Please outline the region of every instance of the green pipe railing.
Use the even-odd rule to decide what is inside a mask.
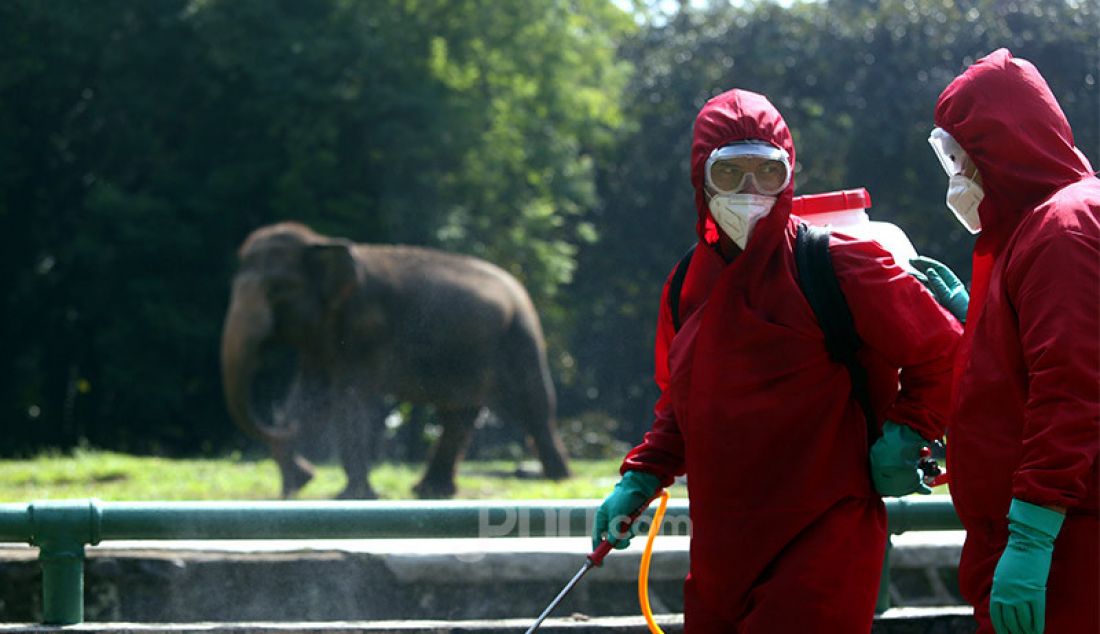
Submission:
[[[54,625],[83,623],[84,546],[111,540],[244,539],[566,537],[588,535],[598,501],[517,501],[209,502],[157,503],[105,502],[90,500],[40,501],[27,504],[0,504],[0,542],[24,542],[39,548],[39,560],[42,571],[43,623]],[[947,496],[886,500],[890,534],[915,531],[960,529],[961,525]],[[688,507],[686,500],[672,500],[666,512],[665,527],[687,527]],[[650,522],[652,509],[642,516]],[[885,606],[880,592],[880,609]],[[884,567],[884,583],[889,584]]]

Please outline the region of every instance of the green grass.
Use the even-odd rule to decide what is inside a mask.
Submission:
[[[175,459],[135,456],[96,450],[81,449],[69,454],[47,453],[29,460],[6,460],[0,463],[0,503],[21,502],[43,499],[97,498],[106,501],[197,500],[279,500],[280,484],[277,468],[272,460],[235,457],[219,459]],[[606,497],[618,479],[619,459],[605,460],[571,460],[573,476],[566,481],[554,482],[530,476],[539,470],[536,462],[518,464],[513,461],[466,461],[459,464],[457,499],[593,499]],[[370,481],[382,499],[415,499],[412,490],[425,465],[384,463],[374,467]],[[318,465],[317,476],[299,495],[299,499],[326,499],[334,497],[344,486],[343,472],[337,464]],[[686,487],[675,484],[670,493],[676,498],[686,497]],[[935,488],[935,494],[947,494],[947,486]],[[519,478],[517,469],[528,475]]]
[[[280,481],[276,465],[269,459],[254,460],[238,457],[219,459],[174,459],[135,456],[95,450],[78,450],[70,454],[44,454],[29,460],[6,460],[0,463],[0,502],[25,502],[41,499],[96,498],[107,501],[198,500],[260,500],[279,499]],[[593,461],[572,460],[573,477],[565,481],[553,482],[528,476],[516,477],[517,466],[525,473],[537,472],[538,463],[518,464],[514,461],[460,462],[457,498],[484,499],[556,499],[605,497],[618,480],[618,459]],[[385,464],[375,466],[370,481],[383,499],[416,499],[411,490],[421,475],[424,464]],[[334,497],[344,486],[343,472],[338,465],[318,465],[317,477],[300,492],[299,499],[325,499]],[[686,495],[684,487],[677,485],[671,493],[677,497]]]

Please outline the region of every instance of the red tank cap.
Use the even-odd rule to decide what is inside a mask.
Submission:
[[[851,209],[868,209],[871,205],[871,198],[866,188],[854,189],[798,196],[793,199],[792,214],[801,216],[840,211]]]

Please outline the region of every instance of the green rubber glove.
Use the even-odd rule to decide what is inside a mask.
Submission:
[[[923,256],[919,256],[908,261],[914,268],[924,273],[915,275],[932,293],[938,302],[956,317],[960,322],[965,323],[969,302],[969,294],[964,285],[950,268],[937,260]]]
[[[661,487],[659,479],[654,475],[639,471],[627,471],[615,486],[612,492],[603,502],[596,513],[592,537],[594,550],[605,537],[618,549],[625,549],[635,533],[633,525],[625,534],[620,534],[618,530],[620,523],[627,520],[629,516],[641,509],[655,496]]]
[[[871,472],[874,485],[880,495],[900,497],[911,493],[930,494],[932,489],[923,482],[923,474],[918,467],[921,448],[932,444],[907,426],[885,421],[883,425],[883,434],[872,446],[870,452]]]
[[[1012,499],[1008,515],[1010,535],[1005,549],[995,569],[990,598],[990,616],[995,629],[1000,634],[1042,634],[1045,624],[1045,596],[1054,543],[1064,520],[1064,514],[1017,499]]]

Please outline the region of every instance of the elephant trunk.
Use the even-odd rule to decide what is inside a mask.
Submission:
[[[239,276],[234,282],[229,309],[224,326],[221,344],[221,358],[223,387],[229,412],[236,425],[247,434],[273,445],[283,445],[297,434],[297,425],[293,420],[288,427],[274,427],[260,422],[252,406],[251,388],[259,363],[259,352],[262,345],[271,335],[273,330],[273,315],[259,280],[250,276]]]

